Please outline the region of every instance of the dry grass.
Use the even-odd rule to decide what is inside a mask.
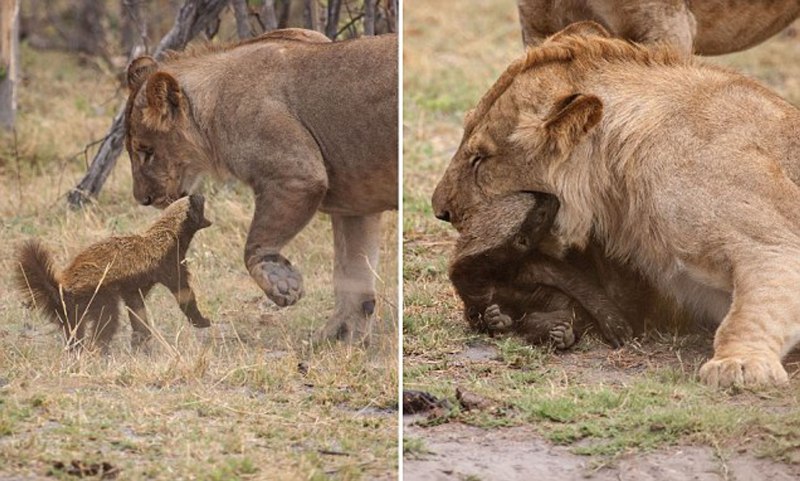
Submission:
[[[724,458],[735,446],[785,461],[799,462],[800,422],[796,416],[798,384],[795,379],[788,388],[762,394],[718,392],[696,382],[696,371],[711,349],[711,337],[685,338],[655,333],[641,343],[613,352],[590,338],[571,353],[560,355],[543,348],[531,348],[512,338],[489,338],[470,332],[461,317],[461,307],[446,277],[447,261],[456,236],[455,231],[433,217],[429,201],[435,185],[460,142],[462,118],[522,48],[514,1],[498,0],[471,3],[468,8],[456,0],[437,2],[405,1],[404,74],[404,201],[404,386],[444,396],[456,406],[455,385],[490,399],[495,409],[465,412],[457,409],[426,421],[431,424],[459,421],[486,427],[528,425],[553,442],[571,445],[576,452],[601,458],[656,448],[668,444],[693,442],[711,445]],[[800,45],[795,28],[746,53],[711,59],[757,77],[800,106]],[[418,452],[425,439],[409,438]],[[789,373],[797,372],[797,364],[789,364]]]
[[[41,237],[55,253],[59,263],[64,263],[83,246],[114,233],[133,232],[149,224],[159,213],[153,209],[134,206],[127,156],[123,156],[95,206],[77,212],[67,209],[63,196],[84,171],[83,156],[73,156],[89,142],[102,136],[122,96],[113,79],[62,54],[23,50],[25,79],[21,94],[17,141],[9,134],[0,142],[0,252],[0,284],[3,294],[0,300],[0,476],[33,479],[46,476],[56,462],[109,463],[122,471],[121,479],[357,479],[394,478],[397,471],[397,281],[396,213],[386,214],[379,287],[380,327],[376,342],[368,349],[341,345],[311,346],[307,339],[332,311],[332,238],[328,220],[319,215],[289,247],[285,254],[299,266],[305,275],[307,296],[298,305],[282,310],[272,306],[246,273],[241,256],[254,202],[242,185],[207,184],[207,208],[214,225],[196,236],[189,254],[200,308],[215,324],[203,334],[191,328],[166,289],[156,288],[146,304],[159,335],[150,354],[129,352],[129,327],[118,333],[109,356],[77,356],[63,351],[59,333],[36,313],[26,310],[10,287],[14,247],[28,237]],[[56,471],[55,475],[66,480],[69,475]]]

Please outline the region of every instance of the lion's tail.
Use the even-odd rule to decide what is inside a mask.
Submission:
[[[55,323],[60,323],[57,313],[62,311],[59,290],[58,276],[54,266],[52,257],[49,251],[37,241],[31,240],[22,245],[17,254],[17,264],[15,274],[16,287],[33,305],[44,313]]]

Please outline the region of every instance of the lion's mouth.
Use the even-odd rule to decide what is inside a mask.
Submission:
[[[170,196],[164,196],[158,198],[153,201],[152,206],[162,210],[178,199],[174,199]]]
[[[181,191],[180,195],[174,196],[164,196],[156,198],[150,205],[156,208],[160,209],[164,209],[179,199],[186,197],[190,194],[185,191]]]

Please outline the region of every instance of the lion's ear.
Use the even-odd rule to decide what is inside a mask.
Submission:
[[[543,127],[550,142],[562,152],[566,152],[577,144],[601,120],[603,112],[603,105],[601,100],[594,95],[574,94],[559,99],[544,120]]]
[[[474,108],[470,108],[472,109],[469,109],[465,112],[463,124],[465,125],[471,122],[476,109]]]
[[[131,61],[127,68],[127,82],[129,90],[132,93],[137,91],[141,86],[158,68],[158,64],[156,60],[148,56],[142,56]]]
[[[580,22],[572,23],[547,39],[547,42],[553,41],[557,41],[562,38],[568,36],[574,36],[586,38],[595,37],[610,38],[611,34],[601,25],[593,21],[582,21]]]
[[[147,80],[146,93],[146,107],[143,112],[144,116],[143,120],[149,127],[155,130],[165,131],[168,130],[181,114],[181,110],[184,102],[183,95],[177,80],[169,74],[164,72],[156,72]]]

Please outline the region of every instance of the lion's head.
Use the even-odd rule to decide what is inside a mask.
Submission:
[[[558,195],[544,180],[546,171],[554,165],[590,155],[584,142],[603,116],[603,104],[597,96],[582,91],[583,77],[574,66],[575,51],[567,41],[571,38],[608,37],[607,33],[597,24],[585,22],[573,25],[553,36],[540,47],[529,49],[525,56],[512,63],[480,101],[477,106],[466,115],[461,143],[434,192],[432,202],[435,215],[440,219],[451,222],[457,229],[482,205],[498,197],[517,192],[543,191]]]
[[[164,208],[175,200],[188,194],[197,182],[201,170],[202,160],[208,155],[198,129],[193,120],[187,99],[176,78],[164,71],[159,71],[159,63],[147,56],[137,58],[129,65],[127,73],[129,96],[125,115],[126,127],[126,146],[132,166],[134,198],[141,204]]]

